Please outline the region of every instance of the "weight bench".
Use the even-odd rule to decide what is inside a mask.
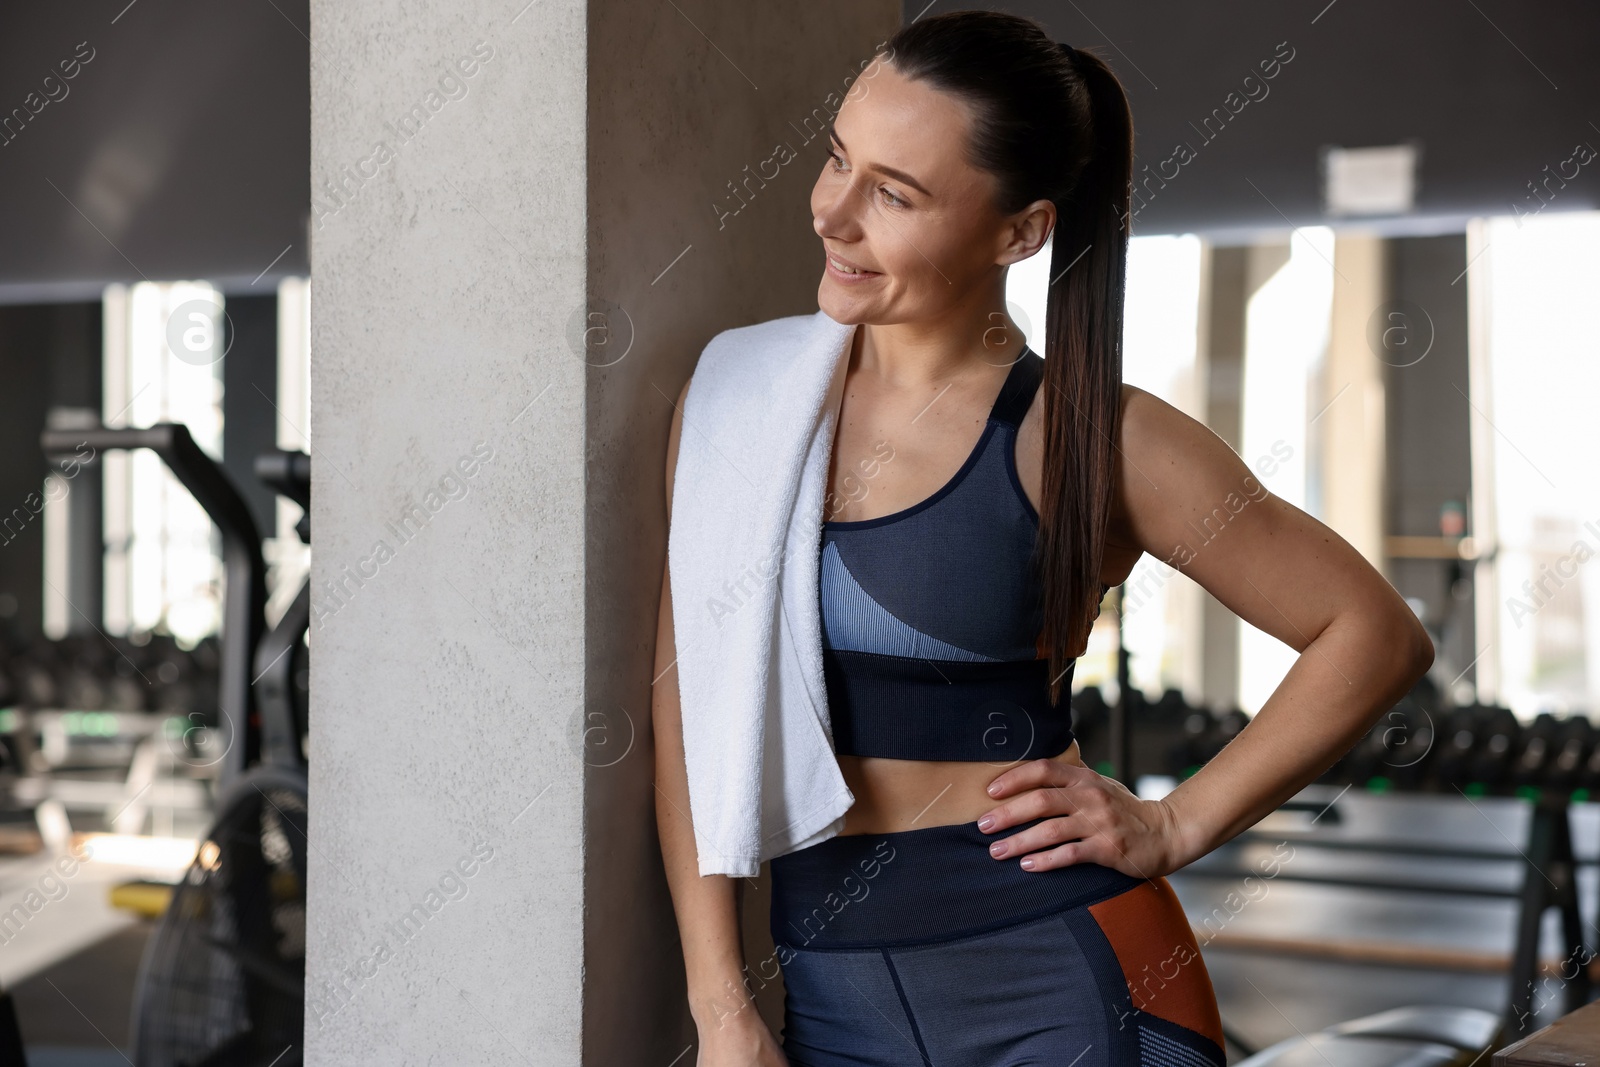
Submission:
[[[1240,1062],[1236,1067],[1463,1067],[1482,1062],[1482,1058],[1501,1038],[1502,1020],[1491,1012],[1478,1009],[1438,1005],[1414,1005],[1392,1009],[1334,1025],[1308,1036],[1298,1036],[1279,1042]]]

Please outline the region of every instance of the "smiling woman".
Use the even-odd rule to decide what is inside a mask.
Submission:
[[[1031,19],[967,10],[920,19],[899,30],[863,73],[872,90],[843,101],[809,202],[822,250],[817,316],[850,327],[817,546],[822,656],[833,753],[853,799],[839,826],[774,855],[770,923],[787,991],[782,1046],[748,1006],[735,879],[697,872],[697,856],[712,855],[691,821],[683,723],[718,710],[679,705],[670,572],[663,574],[654,708],[659,826],[700,1039],[699,1067],[1049,1064],[1220,1066],[1226,1062],[1215,996],[1186,918],[1165,876],[1235,836],[1327,769],[1426,669],[1433,655],[1425,633],[1397,593],[1332,531],[1259,487],[1242,460],[1206,428],[1122,380],[1121,342],[1132,163],[1132,120],[1120,82],[1098,56],[1054,42]],[[1246,498],[1250,506],[1228,509],[1228,535],[1176,565],[1235,613],[1301,653],[1281,687],[1227,749],[1165,799],[1145,800],[1082,764],[1066,699],[1101,598],[1146,552],[1161,560],[1216,508]],[[1006,271],[1049,243],[1052,250],[1043,352],[1031,350],[1005,308]],[[843,905],[836,888],[866,863],[880,865],[870,895]],[[683,420],[681,396],[667,448],[670,503]],[[722,403],[758,404],[756,397],[721,388]],[[871,493],[858,492],[857,472],[871,469]],[[695,430],[716,433],[714,411]]]

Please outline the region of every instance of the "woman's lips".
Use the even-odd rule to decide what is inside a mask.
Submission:
[[[852,284],[860,283],[881,276],[881,272],[868,271],[858,268],[852,268],[847,264],[833,256],[825,254],[826,269],[829,276],[843,283]]]

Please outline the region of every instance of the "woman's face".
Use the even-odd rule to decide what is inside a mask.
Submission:
[[[835,117],[829,154],[811,194],[811,208],[824,251],[823,277],[818,292],[819,307],[837,322],[883,325],[934,320],[989,296],[1004,265],[1027,257],[1041,246],[1055,217],[1048,201],[1037,202],[1013,216],[1001,216],[994,204],[995,178],[965,161],[971,117],[967,105],[951,95],[906,78],[880,57],[864,70]]]

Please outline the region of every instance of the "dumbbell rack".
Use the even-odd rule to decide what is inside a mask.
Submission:
[[[1279,845],[1436,859],[1493,862],[1521,861],[1522,881],[1520,888],[1506,889],[1369,877],[1342,877],[1281,870],[1272,878],[1362,890],[1508,899],[1518,900],[1517,936],[1511,958],[1510,991],[1503,1019],[1508,1041],[1530,1034],[1533,1020],[1533,992],[1539,969],[1538,952],[1544,912],[1554,906],[1560,912],[1566,945],[1582,953],[1584,963],[1563,986],[1564,1014],[1588,1004],[1593,986],[1589,963],[1596,948],[1584,936],[1577,890],[1577,867],[1595,865],[1597,860],[1579,860],[1573,853],[1569,794],[1543,790],[1531,803],[1526,844],[1512,851],[1435,846],[1406,843],[1326,839],[1311,833],[1288,834],[1248,829],[1233,840],[1242,844]],[[1184,877],[1228,879],[1262,876],[1258,872],[1241,867],[1205,863],[1185,868]],[[1304,793],[1278,810],[1316,812],[1331,822],[1339,821],[1337,800],[1305,799]]]

